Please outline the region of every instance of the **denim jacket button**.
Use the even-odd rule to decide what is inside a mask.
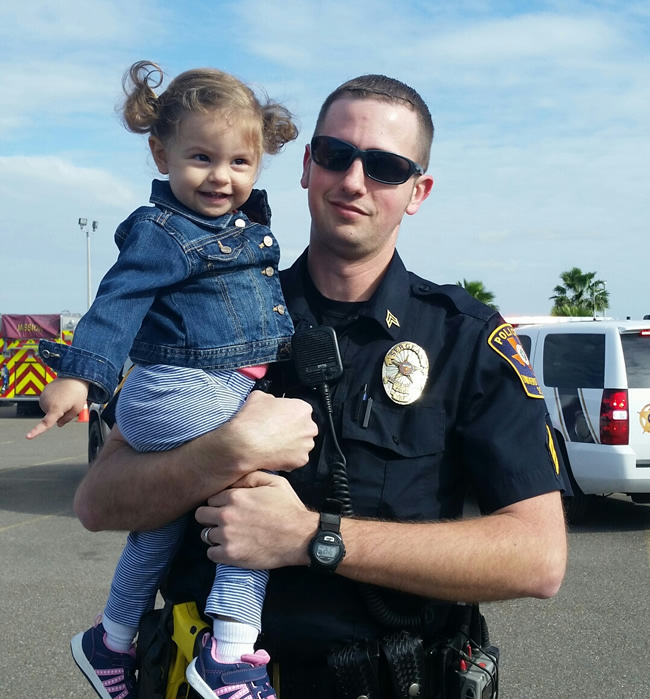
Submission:
[[[285,307],[281,304],[276,306],[272,309],[276,312],[281,315],[284,315],[285,313]]]
[[[270,235],[266,235],[263,240],[264,245],[267,247],[271,247],[273,244],[273,239]]]
[[[245,223],[244,219],[237,219],[236,221],[235,219],[234,225],[239,228],[241,228],[245,227],[246,223]]]
[[[274,275],[274,271],[273,267],[269,266],[262,270],[262,274],[266,276],[271,277]]]

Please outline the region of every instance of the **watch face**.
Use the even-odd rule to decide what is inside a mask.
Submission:
[[[340,550],[340,546],[336,544],[330,544],[318,542],[314,554],[319,561],[325,564],[328,564],[334,562],[339,554]]]
[[[342,540],[339,535],[335,535],[327,533],[319,533],[312,542],[311,551],[312,560],[320,566],[334,569],[344,556],[344,550]]]

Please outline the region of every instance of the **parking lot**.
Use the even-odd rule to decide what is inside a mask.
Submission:
[[[86,469],[86,424],[76,422],[29,442],[23,437],[36,418],[17,418],[13,405],[0,408],[0,697],[15,699],[84,699],[94,695],[72,661],[68,644],[71,636],[89,626],[103,605],[124,537],[122,533],[86,533],[72,512],[72,496]],[[570,530],[570,558],[566,581],[557,597],[549,601],[525,600],[484,605],[493,641],[502,651],[500,699],[641,699],[650,696],[650,666],[648,662],[650,617],[649,541],[650,507],[634,505],[622,497],[597,500],[588,522]]]

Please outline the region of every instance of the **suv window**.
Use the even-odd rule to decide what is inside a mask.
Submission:
[[[641,335],[637,333],[622,333],[621,339],[627,373],[628,383],[628,388],[650,388],[650,337]]]
[[[547,386],[569,388],[604,388],[605,352],[605,334],[574,334],[551,334],[547,335],[544,342],[543,383]]]

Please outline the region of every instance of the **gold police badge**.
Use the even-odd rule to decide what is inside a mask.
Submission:
[[[428,358],[424,350],[416,344],[411,342],[400,342],[392,347],[386,354],[382,368],[382,383],[387,394],[393,402],[403,405],[411,404],[421,396],[428,378],[429,366]]]

